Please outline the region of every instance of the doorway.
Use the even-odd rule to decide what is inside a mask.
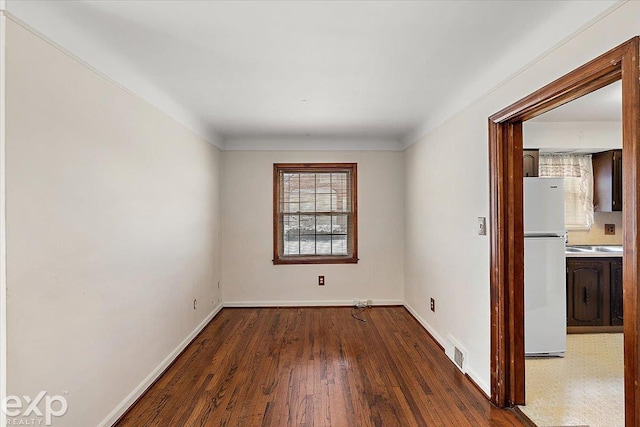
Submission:
[[[640,426],[640,386],[637,380],[639,376],[639,348],[640,318],[638,312],[640,295],[637,291],[640,241],[637,212],[640,207],[640,77],[638,57],[640,50],[640,38],[635,37],[495,114],[489,118],[489,134],[491,245],[490,260],[491,326],[491,401],[500,406],[511,406],[525,403],[524,310],[524,253],[523,202],[522,123],[537,116],[617,81],[622,80],[623,200],[623,215],[625,260],[623,274],[624,309],[625,419],[626,426]]]
[[[623,235],[621,201],[617,191],[621,188],[621,170],[618,166],[622,147],[622,87],[618,81],[523,123],[525,250],[525,388],[526,405],[517,407],[537,425],[579,425],[624,427],[624,387],[622,288]],[[546,247],[545,258],[536,260],[530,246],[541,239],[530,236],[532,207],[545,206],[541,212],[547,215],[556,214],[556,224],[561,243],[556,247]],[[540,188],[553,177],[563,180],[563,201],[550,203],[549,191],[534,195],[528,190]],[[550,353],[555,345],[558,350],[565,350],[564,355]],[[530,156],[536,161],[529,166],[526,161]],[[561,219],[559,211],[562,206],[565,212]]]

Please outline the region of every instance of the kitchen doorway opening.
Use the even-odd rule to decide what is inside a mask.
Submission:
[[[639,217],[640,201],[640,72],[639,66],[640,37],[635,37],[493,115],[489,119],[490,207],[491,226],[490,230],[491,358],[491,401],[499,406],[525,405],[524,299],[523,163],[523,142],[522,123],[544,113],[619,80],[622,84],[623,203],[624,251],[623,284],[625,321],[624,328],[625,426],[640,427],[640,393],[639,374],[640,294],[637,290],[639,280],[640,250]]]
[[[523,123],[524,224],[525,240],[525,405],[516,407],[536,424],[552,426],[577,425],[624,427],[624,387],[622,285],[623,235],[621,202],[622,96],[621,80],[611,84]],[[554,177],[561,177],[562,201],[550,197],[555,190],[551,189],[535,194],[530,190],[551,188]],[[540,238],[534,229],[559,236]],[[542,215],[549,222],[539,223]],[[613,231],[606,229],[612,223]],[[536,161],[527,163],[529,157]]]

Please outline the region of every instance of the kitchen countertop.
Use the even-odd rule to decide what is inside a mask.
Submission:
[[[622,245],[590,245],[586,246],[580,245],[572,245],[566,247],[565,252],[566,257],[585,257],[589,258],[596,257],[603,257],[607,258],[614,257],[623,257],[623,250]]]

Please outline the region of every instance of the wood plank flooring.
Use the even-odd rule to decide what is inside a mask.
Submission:
[[[359,313],[367,322],[354,320],[348,307],[302,308],[223,309],[176,361],[118,423],[117,427],[140,426],[451,426],[520,426],[524,425],[512,411],[497,409],[460,373],[426,332],[403,307],[375,307]]]

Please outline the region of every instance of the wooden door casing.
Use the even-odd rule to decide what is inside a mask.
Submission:
[[[637,289],[640,278],[640,187],[640,82],[640,37],[636,36],[494,114],[489,117],[490,252],[491,351],[491,399],[497,406],[511,406],[525,403],[524,366],[524,301],[519,298],[523,295],[524,277],[522,186],[522,123],[528,120],[619,80],[622,80],[622,136],[623,158],[622,173],[624,245],[625,261],[623,266],[624,312],[624,345],[625,427],[640,427],[640,306],[640,294]]]

